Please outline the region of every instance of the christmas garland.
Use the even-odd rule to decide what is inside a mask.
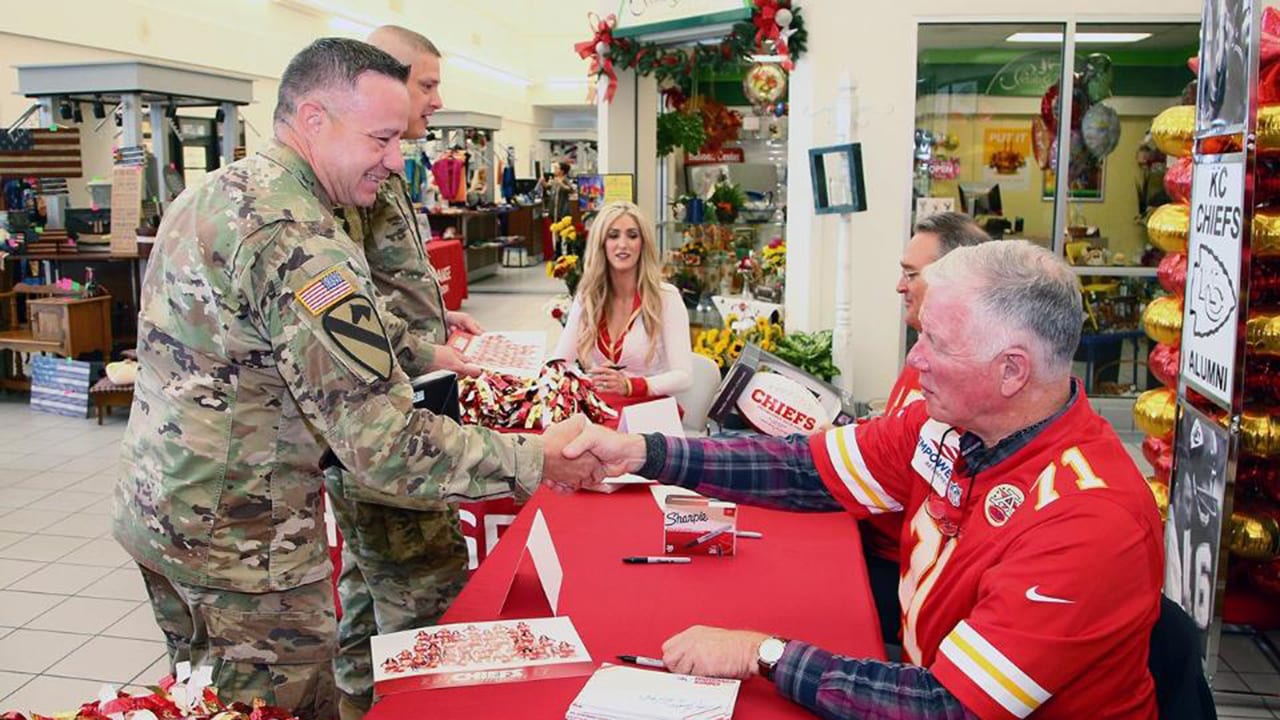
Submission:
[[[763,52],[775,52],[782,57],[782,67],[791,71],[794,61],[803,55],[807,48],[807,33],[800,9],[789,0],[755,0],[750,19],[734,24],[729,35],[718,44],[698,44],[690,48],[664,48],[655,43],[626,38],[613,38],[616,17],[612,15],[602,19],[590,13],[589,20],[593,37],[574,46],[581,58],[591,60],[589,75],[596,78],[604,74],[609,80],[605,100],[611,101],[616,90],[617,81],[615,68],[634,71],[643,76],[654,76],[664,91],[690,95],[695,68],[704,72],[717,73],[735,70],[748,62],[751,56]]]

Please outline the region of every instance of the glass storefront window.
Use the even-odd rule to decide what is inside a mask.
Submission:
[[[1197,23],[1128,23],[920,24],[913,182],[916,214],[950,206],[971,214],[996,237],[1028,239],[1063,254],[1078,269],[1085,291],[1086,321],[1075,370],[1093,396],[1134,395],[1158,384],[1145,368],[1150,342],[1140,329],[1141,310],[1162,291],[1154,278],[1159,257],[1146,240],[1146,215],[1164,202],[1164,158],[1149,142],[1151,119],[1168,107],[1182,103],[1183,90],[1193,77],[1186,63],[1198,46]],[[1075,75],[1069,92],[1061,92],[1063,55],[1070,52]],[[1066,158],[1066,188],[1057,187],[1059,158]]]

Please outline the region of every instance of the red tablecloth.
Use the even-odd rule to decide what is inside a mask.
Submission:
[[[436,270],[441,283],[446,309],[453,311],[460,310],[462,302],[468,295],[464,250],[460,240],[438,240],[434,239],[425,243],[429,261]]]
[[[535,508],[543,509],[564,570],[559,612],[571,617],[595,662],[613,661],[616,654],[660,655],[663,640],[693,624],[756,629],[817,643],[841,654],[883,658],[883,647],[865,573],[856,522],[844,514],[802,514],[743,507],[739,528],[764,532],[763,540],[741,540],[734,558],[695,558],[691,565],[663,566],[623,565],[621,557],[661,552],[661,514],[646,486],[638,486],[610,495],[585,493],[563,496],[540,490],[443,618],[443,622],[483,621],[523,615],[498,613],[523,549]],[[423,718],[562,718],[587,677],[495,685],[418,691],[384,697],[366,717],[372,720]],[[756,677],[743,683],[734,717],[741,720],[813,716],[778,695],[770,683]]]

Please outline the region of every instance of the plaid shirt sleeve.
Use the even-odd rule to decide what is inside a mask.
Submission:
[[[690,439],[652,434],[646,436],[647,460],[637,474],[668,484],[683,486],[707,496],[751,505],[798,511],[823,512],[841,511],[842,507],[826,488],[818,473],[808,439],[803,434],[780,438],[760,436],[715,439],[705,438]]]
[[[839,657],[804,642],[790,641],[773,671],[773,681],[781,694],[824,718],[835,719],[875,718],[965,720],[978,717],[966,709],[927,669],[912,665]]]

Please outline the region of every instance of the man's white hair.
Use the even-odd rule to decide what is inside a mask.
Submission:
[[[982,328],[982,339],[991,356],[1020,341],[1026,341],[1032,354],[1035,374],[1042,380],[1052,380],[1070,375],[1072,360],[1079,342],[1084,316],[1079,279],[1062,259],[1050,251],[1026,241],[1011,240],[985,243],[956,249],[922,270],[931,296],[938,288],[965,293],[972,301],[972,328]]]

